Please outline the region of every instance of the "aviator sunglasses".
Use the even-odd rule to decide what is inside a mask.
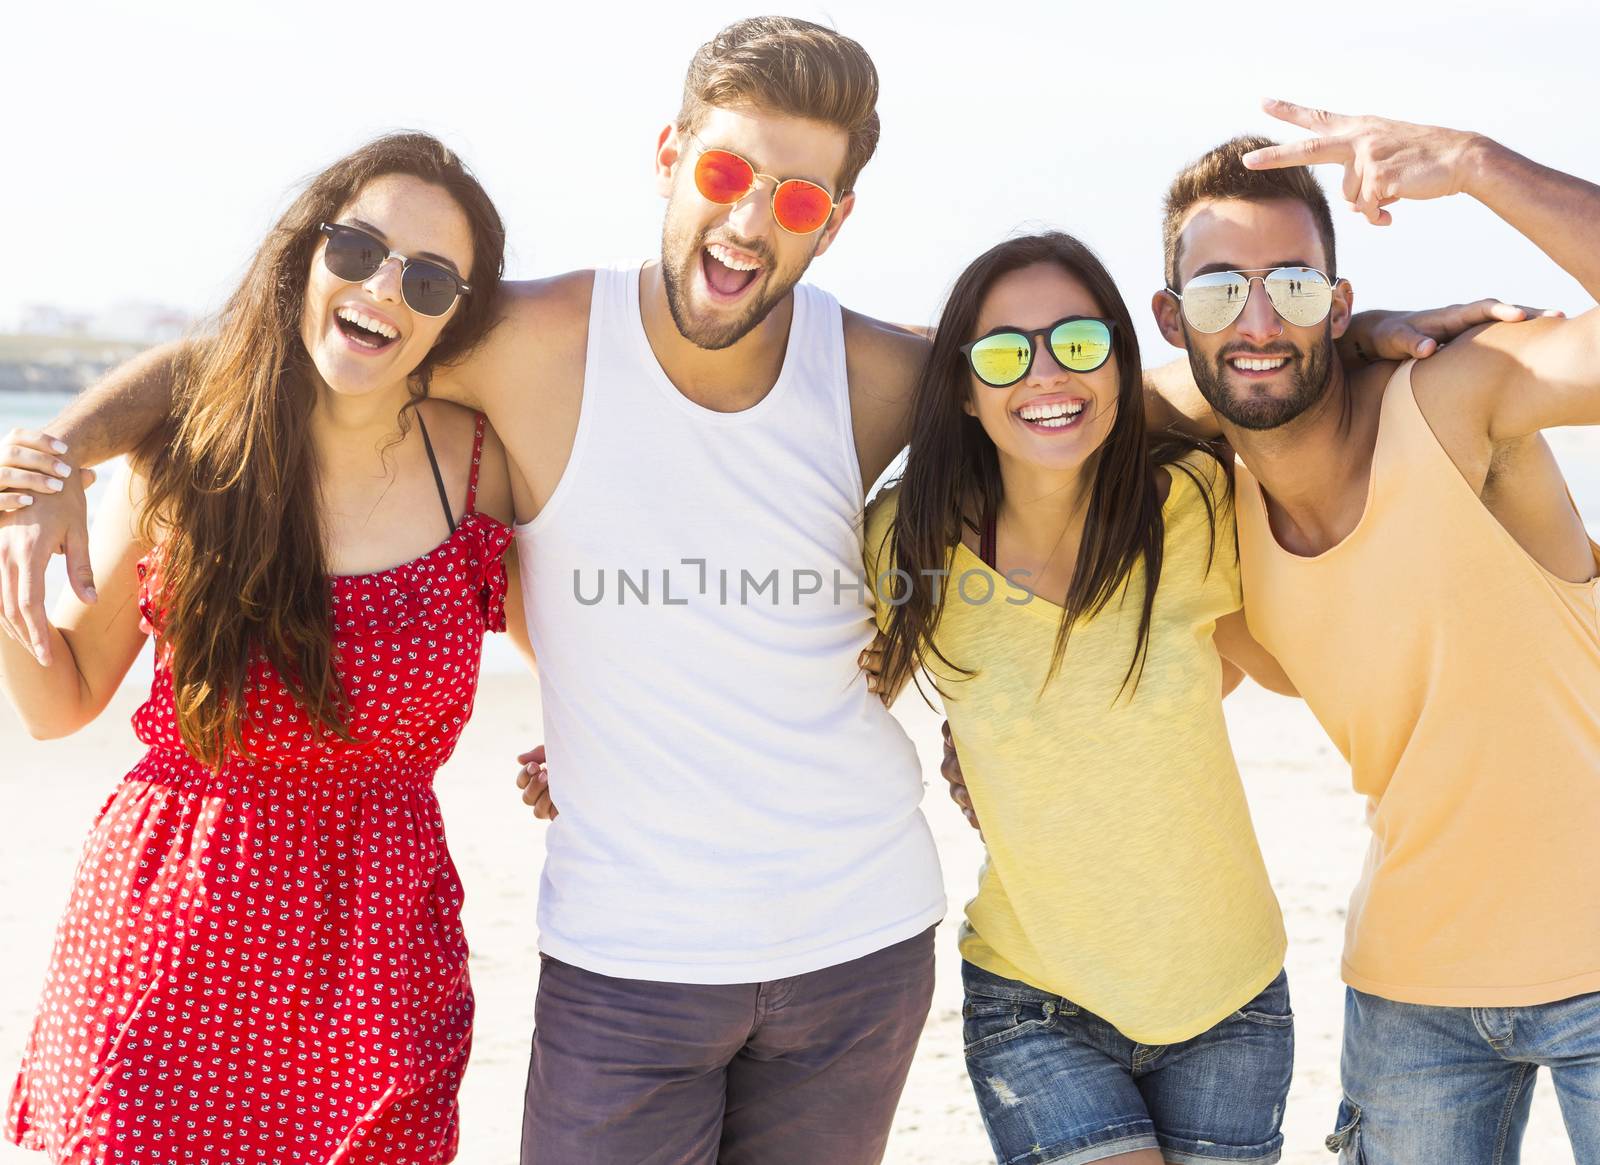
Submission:
[[[772,217],[785,232],[798,235],[812,234],[825,225],[837,205],[829,191],[815,182],[799,178],[780,179],[758,171],[748,160],[731,151],[718,148],[704,148],[694,164],[694,180],[699,193],[713,203],[729,205],[739,202],[751,192],[758,180],[765,179],[774,183],[771,201]]]
[[[452,271],[434,262],[410,258],[388,248],[387,244],[361,229],[347,225],[323,222],[318,229],[327,238],[322,257],[327,270],[336,277],[347,282],[358,283],[367,281],[392,257],[402,261],[401,291],[403,300],[411,309],[424,316],[439,317],[449,311],[459,296],[470,294],[471,288]]]
[[[1094,317],[1072,316],[1058,321],[1045,328],[1031,331],[1004,325],[958,349],[966,356],[973,371],[985,384],[998,388],[1007,387],[1020,381],[1029,373],[1035,356],[1035,340],[1047,336],[1052,356],[1063,369],[1080,373],[1092,372],[1105,364],[1111,352],[1115,322]]]
[[[1273,269],[1225,270],[1198,275],[1185,284],[1181,293],[1170,288],[1164,289],[1179,300],[1184,317],[1194,331],[1212,335],[1232,325],[1245,310],[1253,281],[1260,280],[1273,307],[1284,321],[1297,327],[1308,327],[1321,323],[1329,315],[1333,299],[1333,285],[1328,276],[1317,269],[1306,267],[1281,267]]]

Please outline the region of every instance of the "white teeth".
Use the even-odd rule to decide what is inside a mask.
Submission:
[[[729,250],[720,244],[713,243],[707,246],[707,251],[719,262],[733,270],[740,271],[758,271],[761,265],[735,257]]]
[[[1085,402],[1077,402],[1072,404],[1056,403],[1048,405],[1026,405],[1018,411],[1021,417],[1029,422],[1042,423],[1048,421],[1059,420],[1062,425],[1052,425],[1048,427],[1060,427],[1078,416],[1084,410]]]
[[[1275,358],[1269,359],[1240,357],[1229,361],[1235,368],[1244,371],[1268,371],[1277,369],[1287,363],[1287,358]]]
[[[383,322],[368,316],[354,308],[348,306],[339,309],[336,314],[339,318],[355,324],[363,329],[392,340],[399,337],[398,330]]]

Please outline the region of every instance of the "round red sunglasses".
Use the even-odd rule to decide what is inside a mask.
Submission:
[[[700,194],[713,203],[729,205],[739,202],[751,192],[758,180],[765,179],[773,183],[771,206],[774,221],[786,232],[798,235],[812,234],[825,225],[837,205],[828,190],[815,182],[800,178],[781,179],[758,171],[748,160],[728,149],[702,147],[702,151],[695,163],[694,174],[696,186]]]

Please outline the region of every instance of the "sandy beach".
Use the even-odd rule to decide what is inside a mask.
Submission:
[[[467,891],[466,922],[479,1009],[474,1049],[463,1093],[463,1161],[472,1165],[515,1165],[537,966],[534,914],[544,826],[521,805],[513,784],[515,752],[540,740],[537,685],[526,675],[495,673],[485,675],[477,714],[437,783],[452,846]],[[1266,858],[1287,918],[1290,941],[1288,963],[1297,1020],[1296,1072],[1285,1123],[1285,1161],[1302,1165],[1333,1160],[1321,1147],[1338,1101],[1337,1066],[1343,992],[1336,975],[1346,901],[1366,843],[1362,800],[1349,791],[1346,767],[1301,703],[1270,695],[1248,683],[1229,700],[1229,719]],[[0,945],[11,953],[0,968],[0,1063],[9,1086],[46,966],[55,922],[66,895],[82,837],[101,803],[139,750],[126,721],[149,678],[142,661],[110,709],[92,726],[69,740],[39,744],[29,739],[8,708],[0,708],[0,790],[6,820],[0,854]],[[960,1043],[960,987],[953,921],[974,885],[982,847],[947,797],[938,772],[938,718],[912,697],[896,709],[921,750],[930,791],[924,806],[940,846],[953,914],[941,927],[937,989],[932,1012],[896,1121],[886,1160],[894,1165],[978,1165],[991,1160],[963,1066]],[[1549,1079],[1541,1078],[1523,1159],[1533,1165],[1565,1165],[1571,1161]],[[7,1144],[0,1147],[0,1165],[43,1160]]]

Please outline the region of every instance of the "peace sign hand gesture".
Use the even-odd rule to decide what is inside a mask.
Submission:
[[[1390,225],[1393,216],[1384,208],[1401,199],[1425,200],[1456,194],[1465,188],[1477,149],[1484,140],[1477,134],[1368,116],[1347,116],[1270,98],[1262,106],[1270,115],[1320,135],[1309,140],[1256,150],[1244,156],[1244,165],[1255,170],[1330,163],[1344,166],[1343,194],[1348,204],[1375,225]]]

